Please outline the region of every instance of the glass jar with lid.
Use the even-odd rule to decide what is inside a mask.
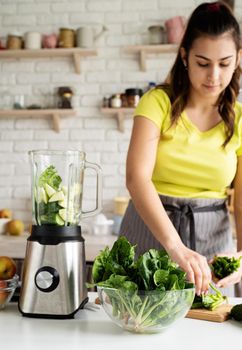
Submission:
[[[125,91],[127,102],[127,106],[133,108],[135,108],[138,104],[141,97],[143,93],[143,90],[138,88],[129,88],[131,89],[126,89]]]

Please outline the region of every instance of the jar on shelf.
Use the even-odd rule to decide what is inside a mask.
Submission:
[[[110,107],[110,101],[109,97],[105,96],[103,98],[102,106],[103,108],[107,108]]]
[[[65,109],[71,109],[72,107],[72,102],[73,90],[69,87],[59,87],[58,90],[59,101],[58,102],[58,108]]]
[[[12,33],[14,34],[9,34],[7,40],[7,44],[6,48],[10,50],[15,50],[22,49],[22,45],[23,41],[22,42],[22,37],[18,34]]]
[[[24,102],[24,95],[16,95],[14,98],[13,108],[16,109],[23,109],[25,105]]]
[[[74,30],[67,28],[60,28],[59,41],[59,47],[64,48],[73,48],[75,45],[75,34]]]
[[[37,32],[32,32],[32,31],[30,32],[26,32],[24,36],[24,45],[25,49],[41,49],[41,43],[42,37],[41,33]]]
[[[122,103],[121,96],[120,94],[115,94],[111,96],[111,98],[110,103],[112,108],[120,108],[122,107]]]
[[[164,43],[164,27],[160,25],[153,25],[149,27],[148,26],[149,36],[149,44],[154,45],[158,45]]]
[[[127,101],[127,106],[133,108],[135,108],[138,104],[141,97],[143,93],[143,90],[138,88],[129,88],[131,89],[126,89],[125,92],[126,97]]]
[[[122,106],[123,108],[127,108],[128,107],[127,98],[126,94],[124,93],[122,93],[121,96]]]

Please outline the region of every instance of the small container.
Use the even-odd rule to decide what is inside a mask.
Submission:
[[[163,26],[157,25],[153,25],[148,28],[149,34],[149,44],[154,45],[158,45],[164,43],[164,30]]]
[[[129,88],[131,89],[126,89],[125,92],[127,100],[127,106],[133,108],[134,108],[138,105],[141,95],[142,97],[143,91],[144,90],[137,88]]]
[[[115,197],[114,200],[114,214],[122,216],[124,215],[128,205],[130,198],[128,197]]]
[[[122,107],[124,107],[124,108],[128,107],[127,97],[125,93],[122,93],[121,95]]]
[[[41,49],[41,45],[42,37],[41,33],[37,32],[26,32],[24,36],[24,45],[25,49]]]
[[[94,235],[111,235],[112,233],[113,225],[114,221],[112,220],[108,220],[104,214],[99,214],[94,218],[93,225],[93,229]]]
[[[109,97],[105,97],[107,96],[103,97],[102,107],[105,108],[106,108],[110,107],[109,102]]]
[[[23,109],[24,107],[24,95],[16,95],[14,99],[14,101],[13,108],[16,109]]]
[[[58,90],[58,98],[59,96],[58,103],[58,108],[65,109],[71,109],[72,107],[72,100],[73,92],[71,88],[69,87],[59,87]]]
[[[5,308],[11,299],[14,293],[16,288],[18,287],[19,281],[19,277],[16,273],[13,278],[6,280],[0,280],[0,310]]]
[[[75,46],[75,34],[74,30],[67,28],[60,28],[59,41],[59,47],[64,48],[71,48]]]
[[[7,49],[12,50],[17,50],[22,49],[22,37],[20,35],[14,34],[9,34],[7,40]]]
[[[114,94],[116,95],[112,95],[110,103],[111,103],[111,107],[114,108],[121,108],[122,104],[121,95],[119,94]]]

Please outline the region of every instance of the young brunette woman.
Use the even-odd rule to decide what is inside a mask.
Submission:
[[[238,256],[242,255],[242,106],[236,99],[239,92],[240,66],[240,31],[238,23],[229,8],[221,2],[202,4],[195,9],[189,20],[174,64],[170,72],[167,83],[149,91],[144,95],[136,109],[133,128],[127,160],[127,171],[126,180],[131,199],[121,226],[120,234],[126,236],[132,244],[137,244],[137,255],[149,249],[164,247],[171,257],[175,261],[187,272],[188,279],[195,283],[197,294],[207,291],[211,280],[211,272],[207,261],[217,254]],[[237,252],[234,251],[231,229],[226,204],[226,192],[233,182],[235,196],[234,207],[238,243]],[[241,280],[242,268],[238,272],[220,281],[217,286],[225,287]]]

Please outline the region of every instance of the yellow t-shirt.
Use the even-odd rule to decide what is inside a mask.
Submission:
[[[222,121],[214,127],[207,131],[201,132],[187,116],[185,112],[182,113],[180,118],[175,126],[170,127],[170,118],[171,104],[168,95],[161,89],[152,89],[143,95],[135,111],[135,116],[143,116],[155,123],[161,132],[161,136],[158,145],[155,167],[153,171],[152,180],[157,191],[160,194],[177,197],[194,198],[222,198],[226,197],[226,189],[231,183],[235,176],[237,164],[237,157],[242,156],[242,103],[236,102],[235,108],[235,129],[234,134],[225,149],[221,147],[225,139],[224,126],[224,122]]]

